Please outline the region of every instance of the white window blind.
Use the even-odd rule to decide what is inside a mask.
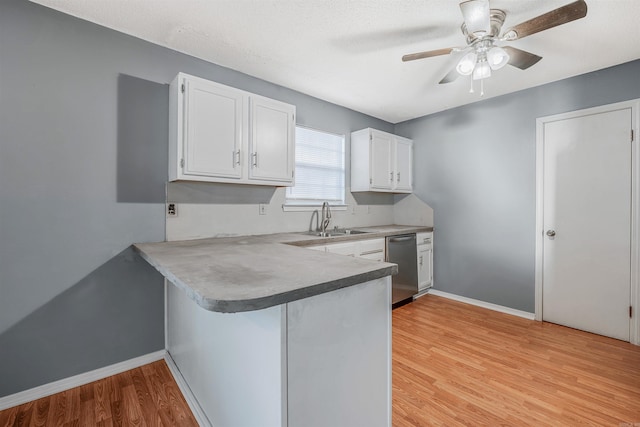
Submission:
[[[343,205],[345,196],[345,144],[343,135],[338,135],[303,127],[296,126],[296,138],[295,187],[287,187],[286,204],[291,205],[317,205],[326,201],[333,205]]]

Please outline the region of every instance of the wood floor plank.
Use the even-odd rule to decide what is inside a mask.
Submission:
[[[94,382],[94,395],[95,419],[96,423],[100,423],[107,419],[110,419],[112,415],[111,412],[110,400],[111,396],[111,381],[107,378]]]

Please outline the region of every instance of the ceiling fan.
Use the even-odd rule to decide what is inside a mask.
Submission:
[[[461,30],[466,39],[467,46],[433,50],[404,55],[402,61],[409,61],[454,53],[467,52],[450,72],[446,74],[439,84],[451,83],[460,75],[472,75],[472,89],[473,93],[473,80],[482,80],[491,76],[491,71],[499,69],[508,64],[520,69],[525,70],[538,62],[542,57],[526,51],[509,46],[498,46],[503,42],[511,42],[542,31],[585,17],[587,13],[587,5],[584,0],[579,0],[548,12],[528,20],[508,29],[501,34],[501,30],[507,14],[500,9],[490,9],[489,0],[469,0],[459,3],[464,20]]]

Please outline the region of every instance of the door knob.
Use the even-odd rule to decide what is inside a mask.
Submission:
[[[554,237],[556,234],[555,230],[548,230],[546,233],[546,235],[550,237]]]

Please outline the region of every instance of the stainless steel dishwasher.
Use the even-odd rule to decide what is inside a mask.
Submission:
[[[392,306],[395,308],[412,301],[414,295],[418,293],[418,278],[417,263],[416,240],[416,234],[406,234],[400,235],[390,236],[386,238],[386,262],[398,264],[398,274],[392,276]]]

